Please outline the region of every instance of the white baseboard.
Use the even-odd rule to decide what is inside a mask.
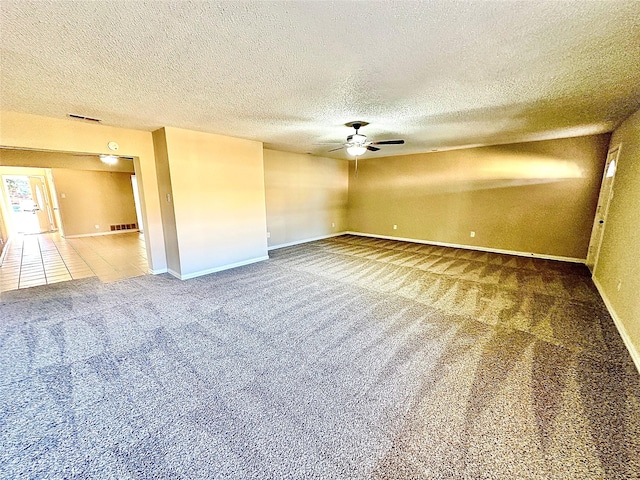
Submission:
[[[272,246],[268,247],[268,251],[298,245],[305,243],[321,240],[338,236],[348,233],[349,232],[344,232],[335,233],[327,235],[300,240]]]
[[[65,238],[75,238],[88,237],[108,235],[127,233],[131,233],[134,232],[139,233],[141,232],[137,229],[131,229],[127,230],[120,230],[104,232],[91,233],[87,234],[67,235],[63,237]]]
[[[456,248],[494,253],[512,255],[526,257],[560,261],[584,264],[586,259],[577,258],[534,253],[499,249],[490,248],[486,247],[457,244],[408,238],[373,234],[359,232],[349,231],[345,234],[368,237],[417,243],[430,245]]]
[[[175,278],[182,279],[180,274],[177,272],[169,268],[168,267],[167,272],[171,275],[175,277]]]
[[[182,275],[168,268],[168,273],[181,280],[186,280],[201,276],[210,274],[247,265],[270,259],[269,258],[268,255],[250,259],[235,263],[212,268],[191,273],[184,275]]]
[[[604,302],[607,309],[612,318],[617,329],[625,345],[630,354],[635,365],[640,374],[640,351],[636,350],[627,331],[626,330],[623,323],[616,312],[606,294],[602,286],[596,278],[592,276],[592,280]]]
[[[150,269],[148,271],[149,274],[156,275],[165,273],[169,272],[167,268],[161,268],[163,269],[158,269],[154,270]]]

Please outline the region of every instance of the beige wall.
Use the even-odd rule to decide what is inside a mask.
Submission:
[[[167,149],[165,129],[161,129],[153,132],[154,149],[156,158],[156,166],[160,199],[160,204],[168,269],[179,276],[181,275],[181,271],[179,250],[175,216],[172,199],[173,195],[169,166],[169,161]]]
[[[608,135],[582,137],[413,155],[360,160],[358,178],[354,174],[354,161],[350,167],[349,202],[349,225],[351,230],[358,232],[526,253],[582,259],[586,257],[601,176],[608,143]],[[475,238],[470,237],[471,230],[476,232]]]
[[[110,154],[106,144],[110,141],[116,141],[121,146],[117,154],[135,157],[134,164],[139,183],[149,267],[153,272],[163,272],[166,268],[166,260],[154,157],[152,136],[150,132],[146,132],[85,123],[80,121],[52,118],[13,112],[1,111],[0,116],[0,147],[21,148],[67,152],[77,152],[93,154]]]
[[[133,160],[121,159],[114,165],[108,165],[99,160],[99,156],[69,154],[69,153],[22,150],[0,149],[0,166],[17,166],[30,167],[61,168],[85,170],[108,171],[134,173]]]
[[[56,168],[52,170],[59,208],[65,236],[84,235],[107,232],[111,231],[110,225],[127,224],[137,223],[130,173],[89,171]]]
[[[167,153],[180,263],[180,276],[186,278],[235,265],[267,258],[265,198],[262,143],[217,135],[174,128],[163,128],[166,138]]]
[[[640,276],[640,192],[640,110],[615,130],[611,139],[611,148],[621,145],[620,154],[613,187],[614,194],[610,204],[599,257],[594,269],[594,277],[610,307],[621,324],[631,345],[637,366],[640,370]]]
[[[264,154],[264,165],[267,225],[270,236],[268,243],[270,247],[297,242],[347,231],[348,172],[348,161],[265,149]]]

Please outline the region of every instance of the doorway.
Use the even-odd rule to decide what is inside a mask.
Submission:
[[[104,282],[149,273],[147,237],[142,234],[143,225],[142,186],[131,176],[136,174],[136,157],[119,156],[115,164],[106,162],[98,155],[78,153],[14,149],[0,147],[0,215],[9,238],[0,258],[0,291],[30,286],[34,281],[43,284],[68,279],[80,278],[90,272]],[[24,260],[25,247],[34,253],[45,269],[41,272],[30,272]],[[5,177],[21,177],[16,180],[20,199],[9,198]],[[14,221],[13,211],[21,214],[22,221]],[[28,272],[33,278],[25,277]]]
[[[9,211],[12,218],[13,229],[16,233],[29,234],[43,233],[55,230],[55,221],[45,177],[37,175],[30,176],[24,175],[3,175],[3,180],[6,194],[9,200]]]
[[[142,227],[141,211],[135,176],[135,161],[128,157],[119,157],[117,164],[107,164],[97,155],[17,150],[0,148],[0,217],[9,237],[0,259],[0,292],[90,277],[106,282],[147,274],[149,269],[146,240],[137,227]]]
[[[619,145],[609,150],[606,162],[593,226],[586,263],[592,274],[595,274],[595,267],[597,263],[602,243],[610,202],[613,196],[613,188],[616,170],[621,147]]]

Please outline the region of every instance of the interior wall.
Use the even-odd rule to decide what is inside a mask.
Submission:
[[[150,270],[156,273],[164,272],[167,268],[159,200],[153,144],[151,132],[147,132],[86,123],[82,121],[52,118],[14,112],[0,111],[0,147],[20,148],[66,152],[77,152],[93,154],[111,154],[106,145],[111,141],[116,141],[119,145],[118,155],[136,157],[134,163],[139,182],[146,243]]]
[[[393,157],[361,159],[357,178],[351,161],[349,183],[349,223],[351,231],[403,238],[585,260],[596,206],[602,171],[606,157],[609,135],[600,135]]]
[[[165,129],[160,129],[153,132],[154,149],[156,158],[156,167],[160,200],[160,204],[163,227],[165,245],[167,258],[167,263],[169,271],[180,276],[181,272],[180,259],[175,214],[172,201],[173,196],[166,139]]]
[[[265,195],[263,157],[263,146],[261,142],[252,141],[218,135],[166,127],[165,132],[173,204],[182,279],[237,265],[267,258]]]
[[[0,149],[0,166],[13,166],[74,169],[83,170],[90,170],[134,173],[133,161],[121,159],[114,165],[105,164],[95,155],[83,155],[55,152],[51,152],[24,150]]]
[[[45,170],[49,196],[50,194],[50,199],[53,209],[55,224],[58,231],[60,235],[64,236],[64,230],[61,219],[59,211],[59,207],[57,199],[57,194],[55,188],[52,171],[50,168]]]
[[[640,110],[619,126],[614,132],[610,142],[611,148],[621,145],[613,187],[613,196],[610,203],[598,261],[594,269],[594,278],[614,315],[621,324],[624,330],[623,334],[630,343],[638,368],[640,369],[640,286],[640,203]]]
[[[60,214],[64,228],[65,236],[84,235],[103,233],[111,231],[110,225],[129,224],[136,223],[136,217],[132,186],[129,173],[90,171],[54,168],[52,172],[56,187],[57,199]]]
[[[267,228],[270,235],[268,242],[269,247],[299,242],[342,232],[347,230],[348,174],[348,161],[294,153],[264,149],[264,164]]]

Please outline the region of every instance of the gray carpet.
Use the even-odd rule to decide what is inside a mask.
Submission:
[[[270,261],[183,282],[166,275],[139,277],[109,284],[90,279],[3,293],[0,305],[0,478],[184,478],[295,478],[640,479],[640,378],[584,266],[407,243],[345,236],[272,252]]]

